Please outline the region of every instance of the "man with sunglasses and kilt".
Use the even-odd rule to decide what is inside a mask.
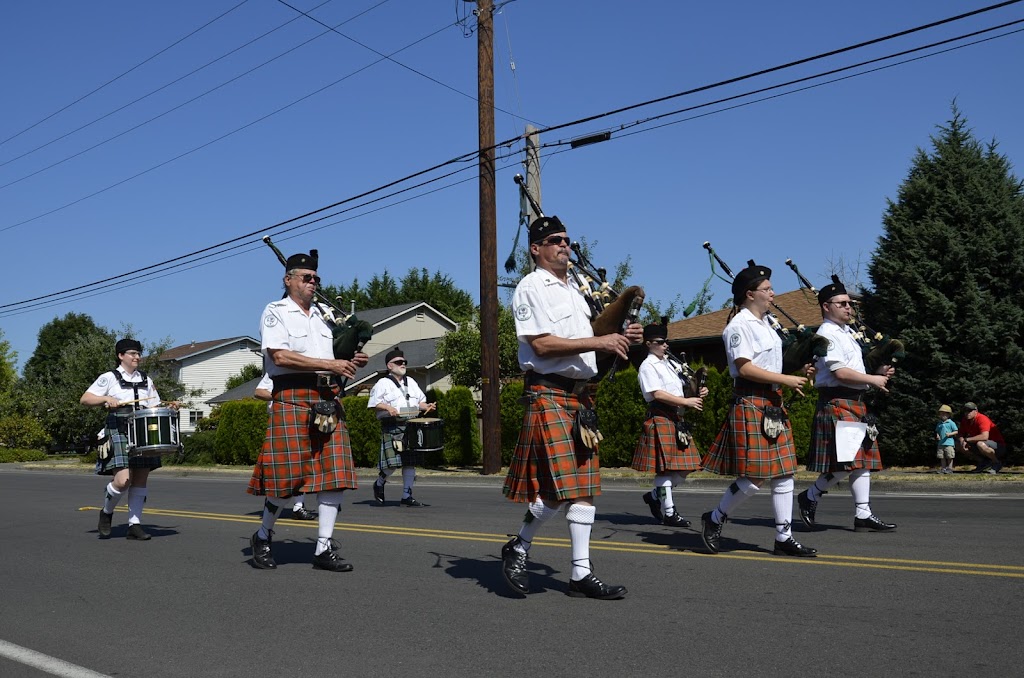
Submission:
[[[539,528],[565,505],[572,552],[572,570],[567,594],[571,596],[610,600],[626,596],[626,587],[606,585],[594,575],[589,553],[590,536],[596,513],[594,497],[600,493],[600,474],[590,400],[586,392],[587,381],[597,374],[596,350],[626,358],[629,344],[642,339],[642,326],[631,322],[623,334],[594,335],[591,325],[592,312],[581,290],[569,281],[569,239],[558,217],[539,217],[529,226],[530,254],[537,268],[517,284],[512,303],[519,343],[518,361],[525,374],[526,409],[523,424],[502,492],[512,501],[529,504],[520,532],[502,548],[503,574],[509,587],[517,596],[530,593],[526,561],[532,540]]]
[[[870,507],[870,472],[882,469],[876,431],[863,398],[871,386],[887,393],[887,382],[896,370],[891,366],[883,365],[876,374],[866,374],[861,347],[856,340],[852,326],[853,312],[850,298],[842,282],[835,282],[822,288],[818,295],[823,321],[816,333],[828,338],[827,355],[818,359],[816,381],[818,396],[807,468],[821,473],[812,486],[797,496],[801,520],[810,530],[816,527],[816,510],[821,497],[839,482],[847,478],[855,506],[854,528],[856,532],[888,532],[897,528],[896,524],[886,523],[875,516]],[[852,461],[837,461],[836,426],[839,421],[869,423],[865,436]]]
[[[708,552],[719,553],[722,528],[728,517],[742,503],[758,491],[765,481],[770,482],[775,523],[774,554],[813,558],[818,552],[799,543],[792,537],[793,489],[797,461],[793,445],[791,425],[783,407],[781,386],[788,386],[798,391],[808,381],[805,376],[782,374],[782,340],[772,324],[769,308],[775,294],[770,281],[771,269],[751,263],[736,275],[732,284],[734,306],[723,335],[730,373],[734,381],[734,400],[724,423],[703,461],[704,469],[718,474],[739,476],[726,490],[716,508],[702,515],[702,538]],[[813,375],[814,367],[807,364],[803,370],[806,375]]]
[[[313,255],[297,254],[286,259],[284,282],[286,297],[266,305],[261,318],[261,341],[269,377],[273,383],[273,401],[266,438],[247,490],[251,495],[266,496],[261,526],[250,538],[254,567],[262,569],[277,568],[271,549],[273,529],[281,509],[292,497],[313,492],[317,493],[319,506],[318,535],[313,557],[313,568],[336,572],[352,571],[352,565],[341,558],[333,534],[344,491],[358,488],[349,437],[338,397],[341,391],[337,377],[350,378],[369,360],[365,354],[357,352],[351,361],[334,358],[332,333],[313,297],[321,279],[316,275],[318,260]]]
[[[662,323],[646,325],[643,330],[643,337],[649,353],[638,370],[638,379],[642,396],[648,404],[648,412],[632,462],[632,468],[643,473],[655,473],[653,491],[643,493],[643,498],[655,519],[664,525],[675,527],[690,527],[690,522],[684,519],[675,508],[672,492],[673,485],[679,486],[690,472],[700,469],[701,460],[694,441],[683,428],[682,407],[703,410],[703,397],[708,391],[706,387],[701,387],[701,393],[688,397],[684,394],[682,378],[668,356],[667,335],[667,316]]]

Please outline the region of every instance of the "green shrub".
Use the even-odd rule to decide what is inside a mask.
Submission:
[[[5,448],[0,448],[0,463],[39,461],[47,460],[47,454],[41,450],[31,449]]]
[[[444,421],[444,462],[449,465],[468,466],[480,463],[482,450],[476,405],[469,387],[455,386],[444,394],[438,403],[438,414]]]
[[[212,430],[198,431],[182,439],[184,450],[180,463],[191,465],[212,465],[216,463],[216,454],[215,449],[217,436],[217,432]],[[164,457],[165,465],[178,463],[178,458],[173,456]]]
[[[638,372],[631,366],[617,372],[614,380],[604,379],[599,384],[595,400],[595,406],[599,416],[600,431],[604,437],[599,446],[600,462],[603,467],[630,466],[646,413],[646,404],[639,390]]]
[[[520,381],[513,381],[505,385],[499,395],[500,408],[501,459],[502,465],[506,466],[510,464],[523,422],[525,407],[521,400],[524,393],[524,384]]]
[[[50,441],[50,437],[40,422],[31,416],[14,414],[0,419],[0,445],[12,448],[35,449],[43,450]]]
[[[686,421],[692,426],[695,443],[701,455],[707,452],[718,433],[732,404],[732,380],[727,369],[721,370],[713,366],[708,366],[707,379],[705,385],[709,391],[703,402],[703,412],[688,408],[685,412]],[[694,364],[693,369],[699,369],[702,365]]]
[[[368,408],[369,397],[364,396],[350,396],[343,399],[343,403],[346,416],[346,425],[348,429],[351,443],[354,464],[358,467],[374,467],[378,466],[381,440],[381,431],[380,422],[376,417],[375,410]]]
[[[817,392],[811,384],[800,389],[806,394],[802,397],[794,391],[787,387],[783,388],[784,401],[791,423],[795,452],[800,464],[805,464],[808,457],[814,418],[816,410]]]
[[[263,444],[266,433],[268,412],[266,403],[255,400],[243,400],[225,403],[221,407],[221,414],[214,445],[216,463],[250,465],[255,463]]]

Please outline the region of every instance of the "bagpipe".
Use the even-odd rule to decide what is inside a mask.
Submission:
[[[707,376],[707,368],[702,366],[696,370],[692,369],[685,359],[685,352],[683,358],[677,357],[666,345],[666,357],[668,358],[670,366],[676,373],[683,385],[684,397],[700,397],[700,393],[706,384]]]
[[[346,313],[340,306],[340,296],[336,302],[331,300],[317,287],[314,291],[314,302],[322,314],[332,332],[333,355],[337,359],[352,360],[356,353],[360,352],[368,341],[372,338],[373,328],[367,321],[359,320],[354,313]],[[271,241],[270,236],[263,236],[263,240],[274,252],[283,266],[287,267],[287,259],[276,245]],[[310,255],[317,258],[317,250],[311,250]]]
[[[883,365],[894,365],[906,356],[904,343],[900,340],[873,330],[864,322],[859,300],[850,300],[851,307],[853,312],[854,338],[862,348],[865,371],[869,374],[876,374]],[[810,292],[817,299],[818,292],[814,287],[800,272],[797,266],[790,258],[784,263],[791,268],[797,277],[801,286]],[[833,274],[831,277],[834,284],[842,285],[837,275]]]
[[[591,312],[591,326],[595,336],[617,333],[623,334],[627,326],[638,321],[645,297],[642,287],[630,286],[618,293],[607,281],[607,269],[594,267],[583,251],[580,243],[573,241],[570,246],[574,256],[570,256],[568,266],[568,276],[586,300]],[[598,353],[598,371],[597,380],[604,378],[614,379],[615,373],[622,368],[623,360],[616,355],[603,357]],[[517,173],[513,179],[519,187],[520,193],[529,203],[537,217],[544,217],[541,207],[526,188],[524,177]]]
[[[817,358],[826,356],[829,341],[798,322],[789,314],[777,304],[771,302],[772,306],[782,314],[794,327],[794,331],[784,327],[774,313],[768,312],[766,316],[770,324],[782,340],[783,348],[783,373],[793,373],[799,371],[805,364],[813,364]],[[731,280],[735,277],[728,265],[721,259],[711,246],[706,240],[702,245],[710,254]],[[749,260],[748,265],[754,266],[753,260]]]

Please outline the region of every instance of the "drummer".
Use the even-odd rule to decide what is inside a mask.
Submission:
[[[107,408],[108,412],[104,432],[104,441],[100,448],[96,468],[97,474],[114,476],[106,487],[105,500],[99,516],[98,531],[101,538],[109,538],[111,534],[112,514],[123,495],[127,493],[128,521],[127,538],[131,540],[149,540],[152,536],[141,526],[141,518],[147,495],[147,484],[150,471],[161,466],[160,456],[128,456],[127,431],[134,410],[155,407],[160,404],[160,398],[152,380],[144,371],[138,369],[141,361],[142,346],[139,341],[129,338],[118,340],[115,347],[118,364],[115,370],[101,374],[80,398],[81,405]],[[168,403],[169,408],[177,409],[177,403]]]
[[[415,478],[415,463],[422,463],[421,455],[408,450],[397,450],[394,442],[403,440],[407,419],[433,411],[436,403],[427,403],[425,395],[414,379],[407,375],[407,361],[402,350],[396,346],[385,357],[388,374],[377,382],[371,390],[368,407],[375,410],[381,422],[382,436],[379,464],[379,475],[373,487],[374,499],[377,504],[384,505],[384,485],[397,468],[402,468],[403,490],[400,505],[410,507],[423,507],[412,495]]]

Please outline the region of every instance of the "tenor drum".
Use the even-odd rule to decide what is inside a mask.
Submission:
[[[435,418],[414,418],[407,421],[404,441],[405,449],[414,452],[431,452],[443,449],[443,420]]]
[[[168,408],[149,408],[135,411],[128,423],[128,446],[129,456],[156,456],[179,453],[181,449],[178,426],[178,411]]]

